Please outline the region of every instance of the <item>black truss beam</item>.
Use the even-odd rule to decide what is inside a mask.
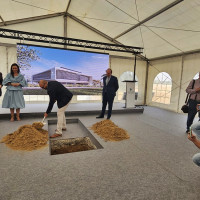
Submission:
[[[26,41],[30,41],[46,43],[52,44],[63,45],[80,47],[94,49],[98,49],[108,51],[115,51],[131,53],[135,55],[137,54],[141,54],[143,50],[143,48],[139,47],[128,46],[124,45],[120,45],[107,43],[90,41],[64,37],[50,35],[27,32],[15,30],[5,29],[0,28],[0,37],[14,39]]]

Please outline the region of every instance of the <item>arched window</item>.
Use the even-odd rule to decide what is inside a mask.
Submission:
[[[122,81],[127,80],[133,80],[134,74],[134,73],[130,71],[127,71],[125,72],[120,76],[119,81],[118,99],[119,100],[123,100],[125,99],[126,89],[126,83]],[[135,84],[135,98],[137,101],[138,93],[138,82],[137,82]],[[135,75],[136,82],[137,81],[138,81],[137,75],[136,77]]]
[[[165,72],[160,72],[155,78],[153,83],[152,100],[154,102],[156,102],[166,104],[170,104],[171,94],[172,84],[172,80],[169,74]]]

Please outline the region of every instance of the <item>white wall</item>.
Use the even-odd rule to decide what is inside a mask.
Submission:
[[[147,105],[155,106],[158,107],[177,112],[182,112],[180,109],[184,103],[185,101],[186,96],[186,92],[185,91],[190,81],[192,80],[196,73],[200,71],[200,53],[196,53],[194,54],[190,54],[188,55],[175,57],[166,59],[162,59],[150,62],[149,72],[148,77],[147,98]],[[151,101],[152,97],[153,82],[155,78],[160,72],[166,72],[171,76],[172,80],[172,86],[171,101],[169,105],[153,102]]]
[[[147,95],[147,105],[149,105],[163,108],[171,110],[176,111],[177,107],[178,97],[180,84],[181,74],[181,57],[174,57],[176,58],[171,58],[162,60],[154,61],[150,62],[148,78]],[[165,72],[169,74],[171,76],[172,80],[172,87],[171,100],[170,105],[160,103],[152,102],[152,98],[153,82],[155,78],[160,72]]]
[[[133,57],[131,58],[126,57],[128,58],[123,57],[121,58],[113,56],[111,56],[110,59],[110,67],[112,68],[113,74],[119,78],[124,72],[129,71],[134,72],[134,64],[135,62]],[[138,78],[138,88],[139,94],[138,99],[136,103],[138,105],[144,104],[144,96],[145,88],[146,70],[146,63],[145,61],[137,60],[136,63],[136,75]],[[116,97],[115,100],[115,101],[119,101]],[[122,91],[125,92],[127,91]]]

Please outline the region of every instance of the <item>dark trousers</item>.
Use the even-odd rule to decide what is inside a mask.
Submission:
[[[108,102],[108,111],[107,118],[110,118],[111,117],[112,109],[114,98],[114,96],[108,96],[106,92],[103,96],[103,97],[102,107],[101,116],[104,116],[107,104]]]
[[[198,104],[200,103],[194,100],[190,99],[189,102],[189,108],[187,122],[187,129],[188,131],[193,122],[195,116],[197,112],[197,107],[196,109],[197,104]],[[200,117],[200,113],[198,113],[199,119]]]

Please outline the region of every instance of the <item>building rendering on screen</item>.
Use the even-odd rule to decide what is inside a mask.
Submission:
[[[51,81],[55,80],[60,82],[63,84],[69,84],[76,85],[74,84],[87,85],[91,85],[93,81],[92,80],[92,76],[86,75],[81,73],[81,72],[69,69],[62,67],[54,67],[48,70],[44,71],[43,72],[32,75],[32,83],[37,82],[42,79],[44,80]]]

